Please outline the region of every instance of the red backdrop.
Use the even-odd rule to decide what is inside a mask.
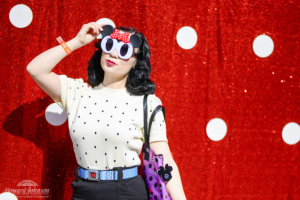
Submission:
[[[117,0],[101,1],[80,0],[76,1],[58,1],[39,0],[29,1],[3,0],[1,4],[1,84],[0,177],[0,194],[8,188],[18,189],[17,184],[24,180],[31,180],[37,183],[39,188],[48,188],[50,192],[50,199],[70,199],[72,191],[71,182],[74,178],[76,163],[66,121],[62,126],[52,126],[45,120],[45,110],[53,101],[47,94],[43,92],[26,71],[27,64],[37,55],[58,44],[55,38],[60,35],[66,41],[75,37],[82,25],[104,17],[113,20],[117,26],[121,25],[135,27],[146,36],[151,49],[151,78],[157,85],[156,95],[160,97],[166,109],[166,122],[169,144],[175,160],[179,168],[184,189],[188,199],[300,199],[300,142],[290,146],[282,138],[283,127],[290,122],[300,123],[299,22],[300,16],[299,1],[276,0],[270,1],[198,0],[182,1],[178,0],[166,1]],[[63,59],[53,70],[58,74],[65,74],[73,78],[82,78],[87,82],[87,69],[88,61],[95,50],[92,42]],[[9,13],[12,7],[21,3],[25,4],[32,10],[33,19],[30,25],[24,28],[17,28],[9,21]],[[274,52],[266,58],[258,57],[253,51],[252,46],[254,39],[263,33],[272,38],[274,45]],[[213,141],[206,134],[207,123],[214,118],[222,118],[228,127],[226,137],[219,141]],[[191,26],[196,32],[198,37],[196,45],[190,49],[183,49],[177,44],[176,33],[184,26]]]

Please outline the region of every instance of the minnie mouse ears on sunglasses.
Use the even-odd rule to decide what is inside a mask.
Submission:
[[[110,25],[106,25],[102,27],[103,29],[102,33],[101,31],[102,38],[109,35],[114,39],[115,39],[125,42],[123,43],[128,43],[130,42],[133,46],[135,48],[139,47],[141,45],[142,41],[140,37],[136,34],[129,36],[129,33],[121,33],[117,30],[119,29],[115,29]]]

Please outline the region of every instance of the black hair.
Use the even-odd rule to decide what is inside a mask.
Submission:
[[[151,72],[150,59],[150,48],[146,39],[145,36],[134,28],[130,27],[118,26],[117,29],[125,32],[134,33],[141,38],[142,42],[137,53],[135,55],[137,60],[135,66],[129,71],[126,83],[126,87],[129,92],[133,94],[138,95],[153,94],[156,88],[154,83],[149,77]],[[96,42],[95,41],[94,46],[99,49],[95,51],[93,55],[89,61],[88,70],[88,80],[89,84],[93,87],[97,86],[103,82],[104,72],[101,66],[100,59],[101,59],[102,51],[100,44],[100,40]]]

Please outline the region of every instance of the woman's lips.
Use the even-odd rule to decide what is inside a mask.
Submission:
[[[110,60],[106,60],[107,65],[112,66],[116,65],[116,63],[114,63],[114,62]]]

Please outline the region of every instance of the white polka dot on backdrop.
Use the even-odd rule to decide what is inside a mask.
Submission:
[[[294,122],[289,122],[291,123],[286,124],[283,129],[282,132],[282,139],[283,139],[285,143],[292,145],[298,143],[300,140],[300,128],[299,124],[298,124]]]
[[[185,27],[180,28],[178,32],[177,31],[176,39],[179,46],[184,49],[190,49],[192,48],[196,45],[197,41],[197,34],[195,30],[191,27],[187,26],[183,26]]]
[[[263,34],[264,35],[261,35],[257,36],[253,42],[253,50],[256,55],[263,58],[267,57],[271,55],[274,49],[274,44],[272,39],[268,36]]]
[[[223,119],[217,118],[215,118],[210,120],[206,127],[206,133],[209,138],[214,141],[218,141],[223,139],[225,136],[227,132],[227,126]]]
[[[33,18],[33,15],[31,9],[27,6],[23,4],[19,4],[15,6],[10,10],[9,17],[9,19],[12,25],[18,28],[23,28],[28,26],[31,22]]]
[[[12,193],[8,192],[4,192],[0,194],[0,200],[18,200],[18,198]]]
[[[96,23],[101,24],[103,24],[112,25],[114,29],[116,27],[115,23],[110,19],[108,18],[102,18],[98,20],[97,19]],[[100,33],[97,37],[97,39],[101,39],[102,37],[102,36]]]
[[[56,103],[51,103],[47,108],[45,112],[45,117],[48,123],[54,126],[59,126],[63,124],[64,124],[67,119],[67,116],[60,106]]]

